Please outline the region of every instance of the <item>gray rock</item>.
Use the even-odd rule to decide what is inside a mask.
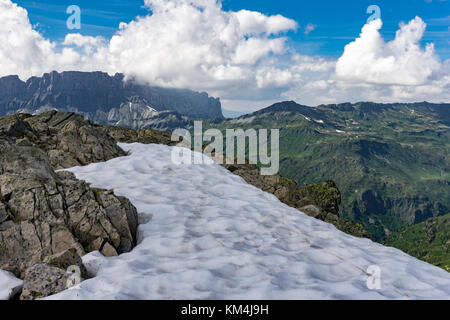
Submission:
[[[0,224],[1,224],[9,218],[9,215],[4,204],[0,202]]]
[[[57,254],[49,256],[44,259],[44,262],[49,265],[55,267],[65,270],[72,266],[76,266],[79,267],[83,276],[86,276],[87,273],[80,256],[78,253],[76,248],[72,248],[63,251]]]
[[[22,300],[33,300],[47,297],[68,289],[68,282],[70,274],[69,274],[64,270],[45,264],[36,264],[27,270],[23,283],[23,289],[20,298]]]
[[[45,74],[41,77],[32,77],[25,82],[21,81],[17,76],[11,76],[0,78],[0,115],[12,114],[20,111],[32,114],[39,111],[47,111],[55,108],[61,111],[69,111],[81,114],[94,121],[102,121],[107,119],[109,111],[113,109],[118,109],[131,98],[138,97],[146,100],[156,111],[171,110],[193,118],[223,118],[220,100],[210,97],[205,93],[200,93],[188,90],[168,89],[141,85],[134,81],[124,81],[124,75],[118,74],[112,77],[102,72],[52,72]]]
[[[314,205],[309,205],[304,207],[303,207],[299,209],[301,211],[305,213],[310,216],[315,217],[313,218],[319,217],[319,216],[321,213],[321,209]]]
[[[28,132],[31,130],[29,124],[23,121],[22,120],[20,115],[9,115],[11,116],[7,116],[0,119],[0,132],[8,136],[15,137],[23,137]]]
[[[32,117],[25,120],[33,129],[34,144],[46,152],[53,168],[59,169],[88,164],[96,162],[103,162],[120,156],[124,156],[125,152],[118,147],[116,141],[105,132],[101,127],[94,125],[80,116],[70,113],[59,113],[55,111],[51,111]]]
[[[152,108],[146,100],[139,97],[132,97],[128,101],[121,104],[119,108],[114,108],[104,115],[108,118],[106,119],[96,117],[91,120],[112,126],[117,126],[135,129],[142,129],[149,128],[168,131],[171,131],[178,128],[185,128],[190,129],[193,125],[193,121],[177,112],[168,110],[158,111]]]
[[[117,252],[114,247],[109,244],[110,243],[106,243],[101,251],[102,254],[106,257],[113,257],[118,255]]]
[[[68,250],[75,250],[80,257],[87,252],[105,250],[110,256],[130,251],[136,243],[137,222],[138,216],[136,209],[127,199],[115,196],[111,191],[90,188],[87,183],[77,180],[73,174],[68,172],[55,172],[52,167],[60,168],[69,165],[77,165],[106,160],[125,154],[103,128],[97,127],[77,116],[52,111],[38,116],[30,117],[7,117],[2,123],[21,121],[27,124],[17,126],[24,129],[24,134],[34,146],[22,146],[15,144],[17,137],[12,134],[0,140],[0,268],[12,272],[17,276],[23,278],[26,270],[35,264],[45,261]]]

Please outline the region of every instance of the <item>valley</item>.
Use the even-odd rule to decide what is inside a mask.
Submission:
[[[313,108],[299,105],[294,102],[283,102],[257,112],[234,119],[210,122],[208,126],[224,130],[230,128],[280,128],[280,175],[292,178],[301,185],[321,182],[327,180],[334,180],[341,191],[343,201],[341,210],[344,217],[362,223],[377,242],[406,226],[422,222],[432,217],[439,216],[450,212],[450,159],[449,155],[450,139],[450,129],[449,124],[450,106],[424,103],[410,104],[384,104],[366,103],[331,105],[323,105]]]

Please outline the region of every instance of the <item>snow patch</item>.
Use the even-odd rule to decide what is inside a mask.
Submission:
[[[97,253],[92,253],[82,258],[96,277],[82,282],[80,286],[51,297],[50,299],[299,299],[450,299],[450,274],[441,269],[411,257],[396,249],[383,246],[366,239],[355,238],[339,231],[332,225],[312,218],[282,203],[273,195],[259,190],[217,164],[189,165],[174,165],[171,160],[172,146],[136,144],[118,144],[132,155],[86,166],[69,169],[80,179],[88,181],[93,187],[114,189],[116,194],[128,197],[142,216],[148,216],[148,222],[139,226],[139,243],[133,251],[117,257],[106,258]],[[381,269],[381,290],[368,290],[367,283],[369,278],[368,267],[376,264]]]
[[[17,278],[11,273],[6,271],[0,270],[0,300],[8,300],[15,296],[17,294],[22,290],[22,287],[23,281]]]

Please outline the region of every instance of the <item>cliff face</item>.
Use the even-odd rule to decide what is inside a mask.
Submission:
[[[128,102],[131,97],[139,97],[146,100],[150,107],[158,111],[171,110],[193,118],[223,118],[219,99],[211,98],[205,93],[200,93],[188,90],[174,89],[168,89],[143,85],[131,81],[125,82],[123,74],[117,74],[112,77],[102,72],[51,72],[39,77],[33,77],[24,82],[16,76],[11,76],[0,78],[0,115],[5,115],[15,113],[19,111],[30,113],[43,110],[57,109],[61,111],[72,111],[84,114],[91,119],[95,119],[97,112],[107,113],[114,108],[119,108],[124,103]]]

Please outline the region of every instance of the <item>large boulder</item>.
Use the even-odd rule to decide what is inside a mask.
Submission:
[[[66,272],[65,270],[45,264],[36,264],[27,270],[23,283],[23,289],[20,298],[22,300],[33,300],[43,298],[60,292],[69,288],[69,281],[70,273]]]
[[[82,259],[77,252],[75,248],[70,249],[66,250],[54,255],[49,256],[44,259],[44,262],[49,265],[55,267],[65,270],[67,270],[71,267],[76,266],[80,270],[80,274],[86,277],[87,275],[87,271],[83,263]]]
[[[27,122],[23,121],[24,115],[11,115],[0,118],[0,132],[6,136],[13,137],[17,138],[25,136],[27,133],[32,131],[31,127]]]

